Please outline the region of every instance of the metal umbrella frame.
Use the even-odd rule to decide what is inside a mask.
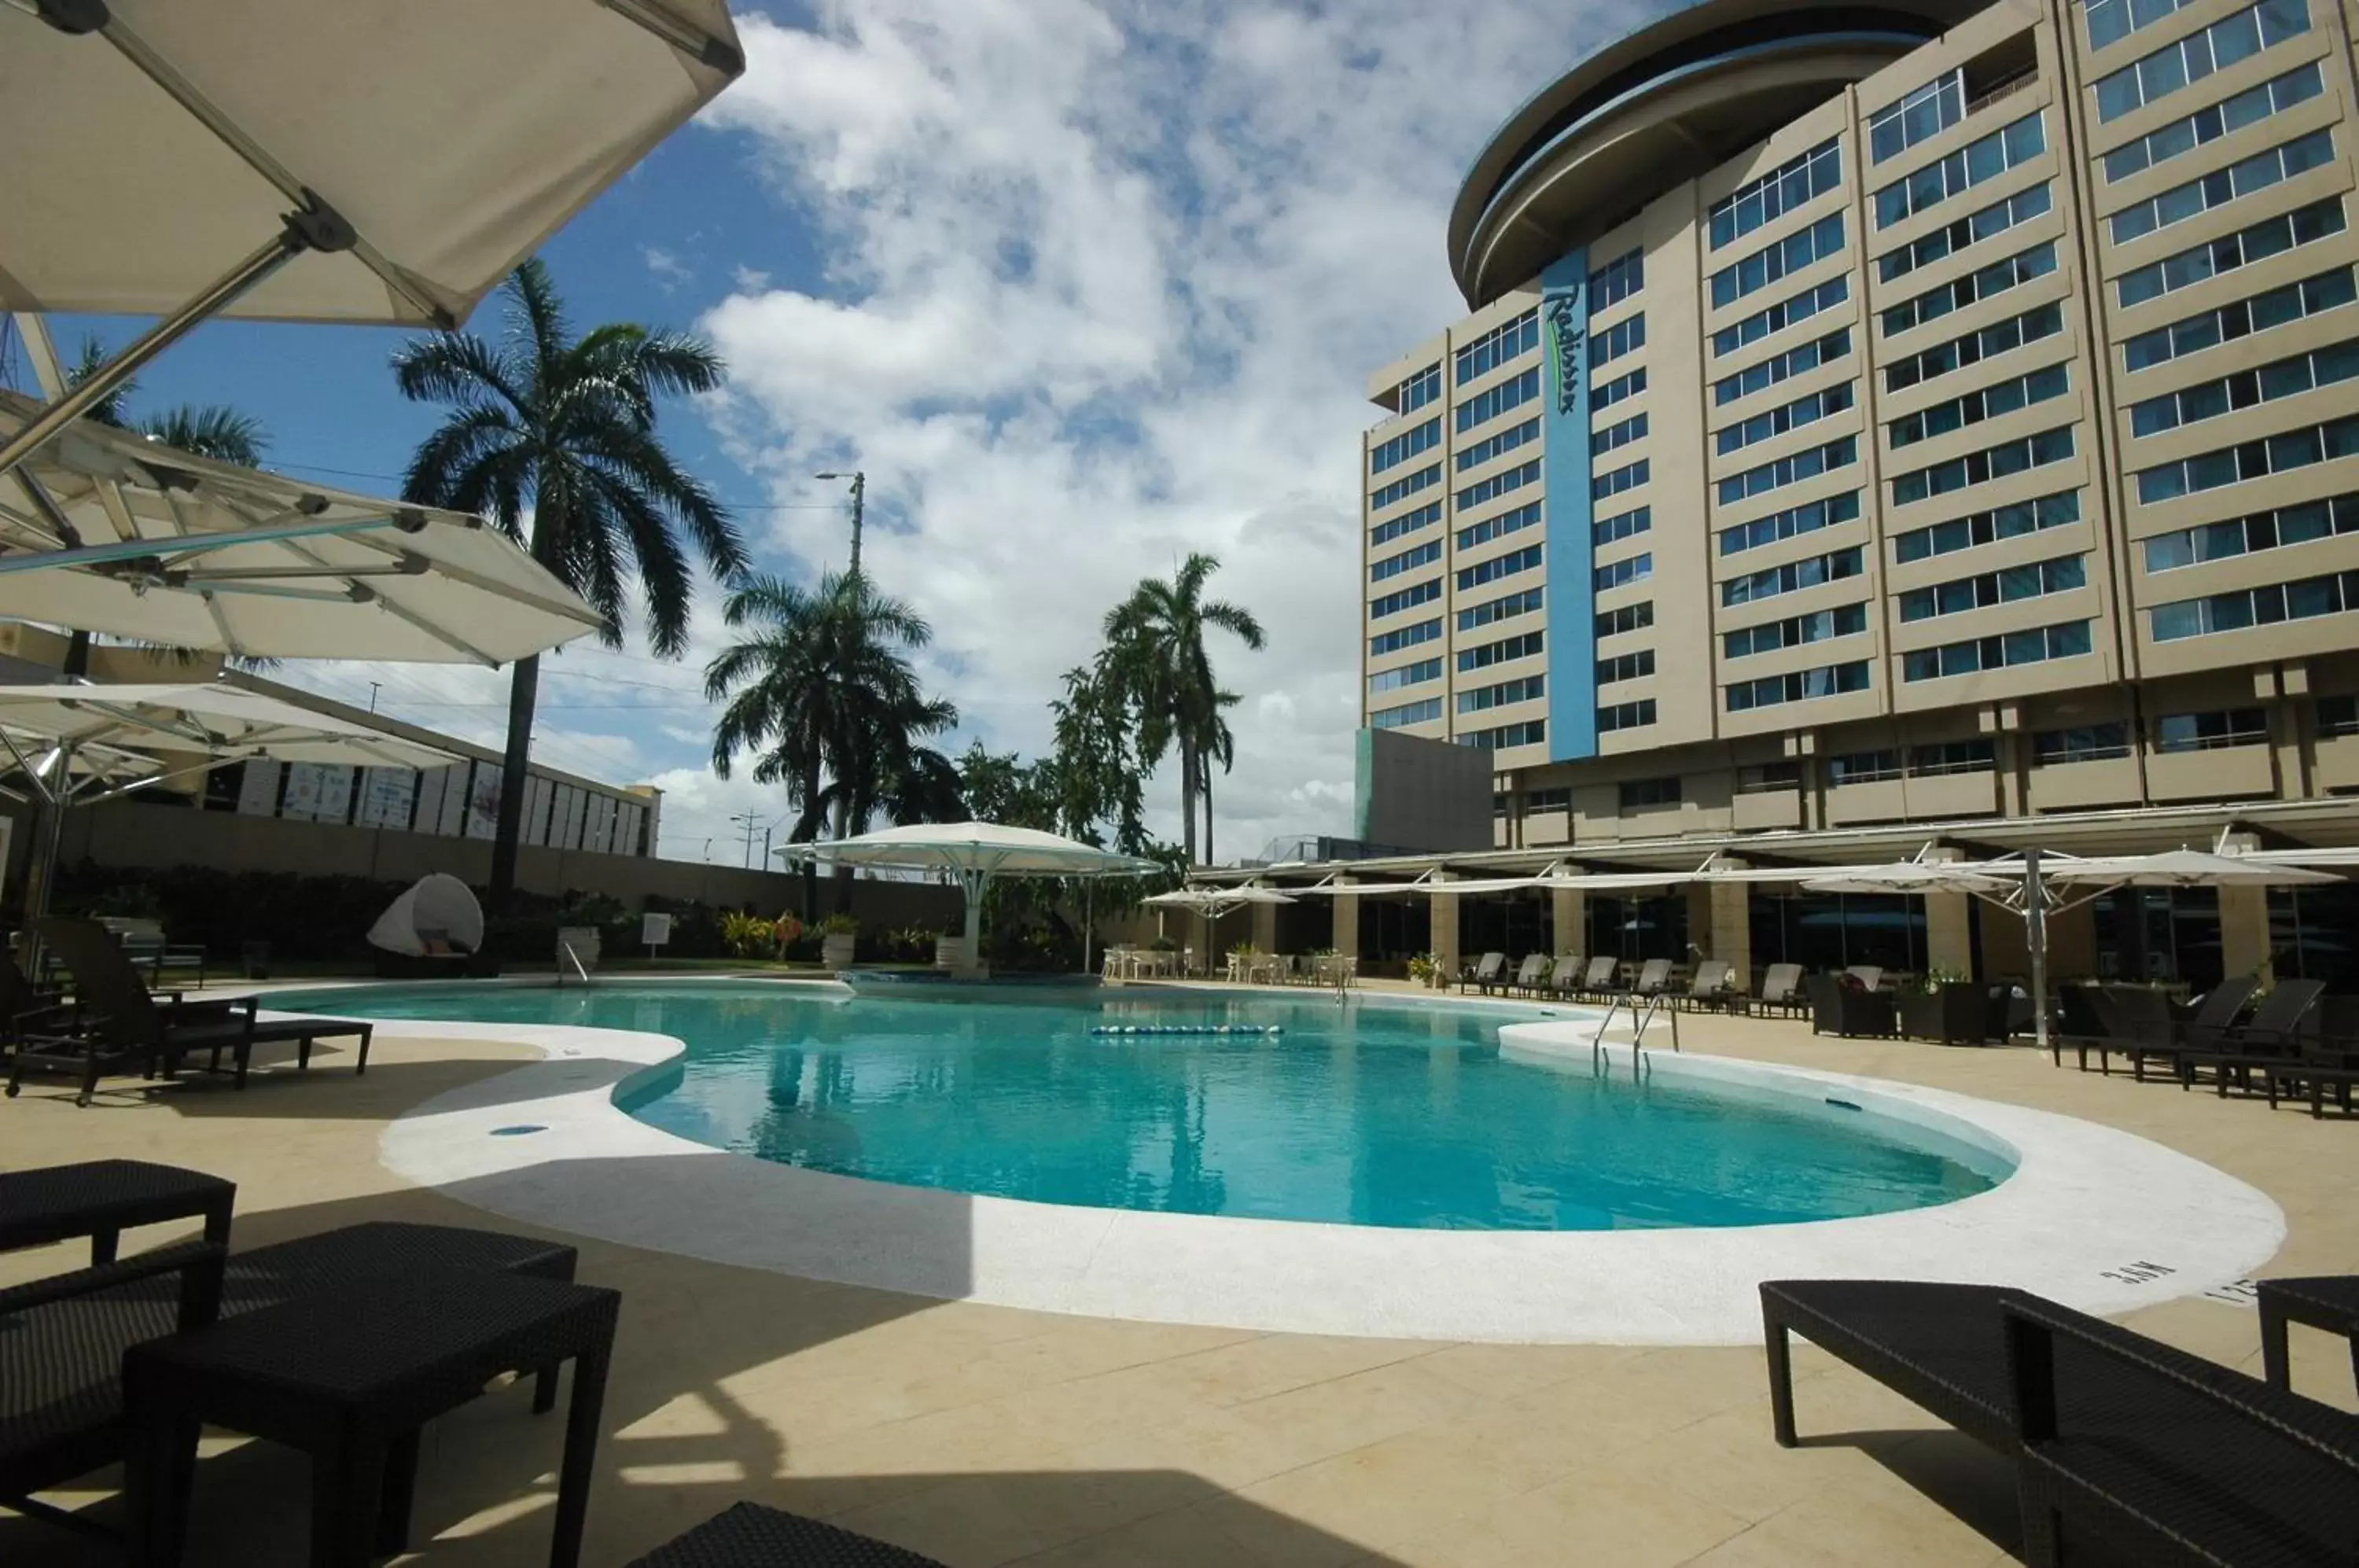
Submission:
[[[1255,884],[1188,887],[1144,898],[1142,903],[1190,909],[1204,920],[1205,972],[1208,976],[1212,971],[1212,939],[1218,920],[1238,909],[1254,905],[1281,905],[1299,902],[1297,898],[1269,887]]]

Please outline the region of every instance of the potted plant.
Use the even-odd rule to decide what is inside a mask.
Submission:
[[[1446,984],[1446,976],[1437,956],[1430,952],[1411,956],[1408,962],[1408,974],[1412,982],[1429,988],[1439,989]]]
[[[857,920],[848,914],[838,913],[828,916],[819,923],[822,937],[821,956],[824,966],[831,971],[840,971],[852,965],[854,959],[859,925]]]

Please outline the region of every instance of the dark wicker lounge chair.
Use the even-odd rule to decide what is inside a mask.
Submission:
[[[2254,1070],[2274,1063],[2299,1063],[2302,1056],[2300,1032],[2305,1019],[2324,991],[2322,983],[2310,980],[2281,981],[2264,999],[2245,1024],[2223,1029],[2210,1050],[2181,1051],[2176,1060],[2181,1089],[2191,1088],[2203,1070],[2212,1071],[2216,1093],[2223,1099],[2232,1080],[2250,1093]]]
[[[2142,1026],[2139,1039],[2125,1049],[2136,1081],[2142,1082],[2149,1062],[2169,1066],[2175,1077],[2181,1058],[2217,1051],[2229,1035],[2257,985],[2253,976],[2226,977],[2204,996],[2192,1016],[2183,1020],[2165,1020],[2160,1032],[2160,1044],[2147,1037],[2154,1031]]]

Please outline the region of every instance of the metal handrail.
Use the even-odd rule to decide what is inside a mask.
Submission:
[[[1612,999],[1593,1040],[1593,1072],[1598,1071],[1603,1062],[1604,1035],[1614,1016],[1626,1003],[1633,1019],[1633,1080],[1638,1078],[1646,1053],[1645,1036],[1658,1011],[1666,1011],[1666,1004],[1675,1002],[1675,995],[1664,990],[1645,995],[1646,1007],[1643,1015],[1639,1008],[1639,993],[1620,993]],[[1680,1051],[1676,1005],[1668,1008],[1674,1052]]]

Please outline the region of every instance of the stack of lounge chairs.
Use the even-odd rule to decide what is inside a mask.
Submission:
[[[2288,1095],[2306,1099],[2313,1116],[2321,1116],[2329,1095],[2348,1114],[2353,1083],[2359,1083],[2359,1036],[2347,1018],[2331,1019],[2321,983],[2307,979],[2280,981],[2245,1015],[2257,985],[2250,977],[2231,977],[2204,996],[2187,1018],[2175,1018],[2163,993],[2148,986],[2086,985],[2067,999],[2065,1030],[2050,1038],[2051,1059],[2058,1064],[2069,1048],[2084,1072],[2093,1057],[2101,1073],[2108,1073],[2116,1055],[2129,1062],[2135,1080],[2147,1082],[2150,1072],[2188,1090],[2208,1080],[2217,1094],[2266,1095],[2272,1108]]]

